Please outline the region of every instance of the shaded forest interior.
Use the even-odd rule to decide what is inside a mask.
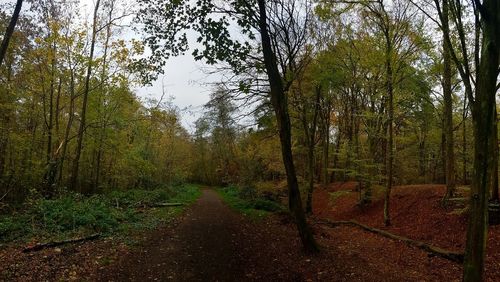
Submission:
[[[494,226],[488,239],[488,227],[500,223],[500,200],[498,188],[498,154],[497,97],[500,87],[500,4],[495,0],[454,1],[444,0],[342,1],[280,1],[250,0],[238,1],[96,0],[88,4],[89,14],[83,13],[80,1],[16,1],[0,4],[0,164],[0,242],[8,243],[20,238],[24,240],[87,234],[96,237],[117,231],[122,222],[133,225],[132,214],[144,212],[148,226],[157,226],[154,215],[175,215],[166,211],[149,216],[151,208],[180,211],[200,194],[190,183],[224,188],[221,195],[237,209],[287,213],[296,226],[305,253],[322,252],[316,238],[318,221],[331,226],[348,225],[403,242],[462,264],[464,282],[500,278],[487,266],[500,262],[497,252],[489,244],[500,237]],[[192,111],[178,107],[163,86],[156,98],[144,97],[139,90],[158,81],[169,58],[190,53],[216,81],[205,84],[211,89],[209,102],[203,105],[191,129],[183,121]],[[447,243],[441,237],[454,232]],[[78,214],[66,217],[64,210]]]

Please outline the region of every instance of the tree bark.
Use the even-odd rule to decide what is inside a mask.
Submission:
[[[49,96],[49,112],[48,110],[49,117],[47,127],[47,141],[46,164],[46,169],[44,177],[45,187],[44,191],[46,197],[51,198],[55,193],[55,179],[57,172],[57,159],[53,151],[54,117],[57,111],[54,110],[55,79],[56,63],[57,47],[54,41],[51,50],[52,54],[51,63],[50,79]]]
[[[390,196],[393,184],[393,161],[394,157],[393,152],[393,129],[394,109],[393,100],[394,96],[393,89],[393,80],[392,57],[392,42],[390,38],[390,35],[388,30],[385,31],[386,43],[386,86],[388,98],[388,109],[387,134],[388,138],[387,147],[387,159],[386,170],[387,180],[384,201],[384,223],[387,227],[391,224],[390,211]]]
[[[267,21],[266,0],[258,0],[259,14],[259,31],[261,36],[262,50],[264,57],[264,62],[270,85],[270,95],[271,101],[276,117],[279,131],[282,155],[284,165],[287,176],[287,180],[289,196],[289,207],[291,212],[295,218],[298,230],[304,249],[309,252],[318,252],[318,247],[307,222],[304,211],[302,207],[302,202],[292,155],[291,134],[291,128],[290,119],[288,111],[288,103],[286,94],[284,90],[283,82],[277,66],[275,54],[274,54],[268,30]]]
[[[67,156],[67,152],[69,137],[73,122],[75,113],[75,70],[70,68],[70,85],[69,89],[70,95],[70,102],[68,116],[68,120],[65,131],[64,136],[62,151],[59,167],[59,173],[57,181],[59,185],[63,180],[64,164]]]
[[[472,104],[473,127],[474,137],[474,166],[470,202],[470,212],[468,222],[463,281],[482,281],[487,237],[487,205],[491,182],[491,177],[494,159],[491,152],[493,144],[492,132],[495,119],[496,98],[496,85],[498,73],[500,45],[500,31],[498,27],[500,23],[500,3],[495,0],[485,0],[478,8],[481,12],[481,18],[483,30],[480,64],[477,73],[475,99]]]
[[[444,122],[445,150],[445,167],[446,191],[442,201],[445,206],[448,199],[453,196],[455,189],[455,159],[454,148],[453,125],[453,118],[452,120],[453,107],[451,79],[452,74],[451,69],[451,59],[449,47],[443,40],[443,84],[442,82],[444,101]],[[443,37],[447,34],[449,34],[449,7],[448,0],[443,0],[443,20],[442,27]]]
[[[498,130],[497,111],[495,106],[495,110],[494,115],[495,116],[494,121],[492,133],[492,138],[493,138],[492,142],[493,148],[492,147],[493,155],[493,163],[491,191],[491,201],[494,202],[498,203],[500,201],[498,185],[499,185],[498,168],[499,147],[498,146]]]
[[[23,0],[17,0],[15,8],[12,16],[10,21],[3,38],[2,43],[0,47],[0,67],[1,67],[9,45],[9,42],[11,38],[18,20],[21,9],[22,8]]]
[[[462,126],[463,130],[462,143],[463,143],[462,152],[462,157],[463,173],[463,180],[462,180],[464,185],[467,185],[468,181],[467,176],[467,138],[466,133],[467,135],[466,125],[466,111],[468,111],[467,106],[467,96],[465,96],[464,99],[464,105],[463,109],[464,113],[463,112],[464,121]]]
[[[322,182],[323,186],[328,184],[330,180],[328,172],[329,155],[330,135],[330,118],[331,106],[329,101],[324,104],[325,109],[323,109],[324,113],[323,114],[323,123],[324,128],[322,145],[323,149],[323,166],[322,164],[323,171]]]
[[[306,213],[312,214],[312,200],[314,188],[314,154],[316,134],[318,116],[319,112],[319,105],[321,94],[321,86],[316,87],[314,111],[312,123],[309,127],[306,122],[305,130],[309,131],[308,136],[308,187],[306,205]]]
[[[333,182],[337,180],[338,176],[336,173],[335,169],[339,167],[339,158],[338,158],[340,151],[341,140],[341,136],[340,127],[337,133],[337,136],[335,146],[335,151],[333,161],[333,166],[334,170],[332,170],[332,172],[330,176],[330,182]]]

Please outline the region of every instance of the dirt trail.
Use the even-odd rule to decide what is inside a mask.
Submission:
[[[143,243],[117,262],[103,269],[97,280],[106,281],[439,281],[445,277],[450,281],[459,280],[456,274],[460,271],[451,263],[442,259],[428,257],[427,253],[410,248],[402,243],[364,232],[355,228],[315,229],[316,236],[322,246],[321,255],[309,256],[302,252],[294,224],[285,218],[280,221],[276,218],[262,221],[254,222],[232,210],[222,202],[216,192],[206,189],[199,200],[178,220],[176,225],[160,229],[148,234]],[[436,268],[448,270],[436,273]]]
[[[217,193],[212,190],[204,189],[201,197],[184,215],[177,226],[172,230],[160,230],[133,253],[102,273],[99,280],[108,280],[121,281],[126,280],[137,281],[152,280],[163,281],[167,280],[182,281],[232,281],[251,276],[250,269],[246,266],[250,258],[248,254],[249,249],[245,243],[248,229],[248,225],[243,221],[242,217],[223,203]]]
[[[19,249],[6,249],[0,252],[0,281],[196,281],[425,281],[460,281],[461,266],[443,259],[429,256],[426,252],[407,246],[403,243],[350,227],[326,228],[316,225],[312,226],[316,237],[323,249],[318,255],[307,255],[302,250],[295,225],[289,217],[284,215],[272,215],[261,220],[254,221],[229,208],[213,190],[204,189],[200,199],[186,210],[182,215],[165,226],[133,235],[130,241],[140,242],[133,246],[112,238],[65,246],[62,250],[49,249],[24,255]]]

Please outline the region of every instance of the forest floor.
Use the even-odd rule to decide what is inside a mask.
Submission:
[[[140,232],[130,237],[128,243],[110,238],[25,254],[21,252],[22,247],[2,250],[0,256],[2,262],[0,279],[12,281],[57,281],[61,280],[94,281],[296,281],[460,281],[461,266],[445,259],[430,256],[424,251],[408,246],[403,243],[364,231],[356,227],[342,226],[331,228],[316,224],[312,228],[323,250],[318,255],[308,255],[302,252],[294,224],[286,215],[273,215],[260,219],[247,217],[228,207],[214,190],[205,189],[200,199],[175,220],[164,226],[155,230]],[[457,214],[441,220],[441,215],[449,213],[433,209],[433,203],[439,200],[440,186],[422,186],[412,189],[396,188],[394,192],[393,209],[393,226],[387,229],[391,232],[438,245],[444,248],[463,249],[464,219]],[[370,208],[361,213],[355,205],[356,193],[351,191],[353,187],[348,184],[324,187],[316,190],[315,217],[337,219],[355,219],[375,227],[381,227],[380,203],[376,202]],[[490,251],[488,259],[488,280],[495,281],[499,277],[493,268],[499,262],[494,252]],[[498,231],[494,226],[488,250],[498,248],[492,244],[498,241]],[[345,189],[342,201],[331,201],[331,194]]]
[[[391,227],[385,227],[383,223],[383,200],[379,196],[369,205],[363,209],[357,205],[359,194],[356,190],[356,182],[348,182],[344,183],[336,183],[316,189],[314,196],[314,217],[318,219],[343,220],[353,220],[366,225],[387,231],[391,233],[427,243],[450,251],[463,252],[466,240],[467,214],[461,205],[457,206],[452,204],[447,208],[442,207],[440,201],[446,190],[445,185],[413,185],[397,186],[392,189],[390,210],[391,218]],[[405,264],[406,258],[411,257],[413,264],[426,265],[428,274],[436,274],[449,280],[459,280],[462,270],[461,265],[453,263],[446,263],[422,256],[413,255],[418,251],[405,247],[390,253],[378,247],[381,257],[390,256],[402,258],[400,267],[412,267]],[[489,227],[485,273],[487,281],[500,281],[500,225]],[[468,192],[458,188],[462,195],[457,197],[466,197]],[[428,280],[434,280],[433,276],[429,276]],[[363,245],[370,245],[366,241]],[[331,230],[332,234],[338,231]]]

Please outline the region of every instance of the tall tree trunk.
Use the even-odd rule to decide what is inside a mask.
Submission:
[[[55,156],[53,152],[53,142],[54,116],[56,111],[54,109],[55,80],[56,62],[57,48],[55,42],[54,42],[51,50],[52,54],[51,65],[50,77],[49,100],[49,118],[47,126],[47,141],[46,164],[46,169],[44,177],[45,187],[45,196],[50,197],[54,196],[55,191],[54,186],[57,169],[57,161]]]
[[[341,135],[340,128],[338,132],[337,131],[337,136],[335,146],[335,151],[333,161],[333,169],[331,174],[330,175],[330,182],[335,182],[338,177],[337,173],[336,175],[336,170],[339,166],[338,161],[339,163],[339,157],[341,141]]]
[[[9,42],[11,38],[18,20],[21,9],[22,8],[23,0],[17,0],[15,8],[12,16],[10,21],[3,38],[2,43],[0,47],[0,67],[1,67],[7,50],[9,45]]]
[[[101,168],[101,164],[104,153],[104,142],[106,138],[106,134],[108,119],[109,114],[106,116],[105,105],[106,95],[107,93],[104,87],[107,75],[106,71],[107,67],[108,58],[109,42],[111,38],[111,30],[113,18],[113,14],[115,7],[115,0],[108,2],[109,7],[108,14],[108,21],[106,24],[106,35],[104,45],[104,52],[102,57],[101,82],[101,96],[99,96],[99,101],[98,106],[101,107],[101,111],[99,113],[99,117],[101,120],[98,144],[97,156],[96,157],[94,187],[97,189],[100,183]],[[105,99],[101,99],[102,96]]]
[[[92,35],[91,41],[89,58],[85,80],[85,86],[83,96],[82,110],[81,115],[81,119],[77,137],[77,145],[70,182],[70,186],[73,190],[77,188],[80,158],[82,149],[83,143],[84,134],[86,126],[86,117],[88,98],[89,93],[90,89],[90,80],[92,72],[92,68],[95,45],[97,32],[98,10],[99,10],[100,0],[97,0],[95,6],[93,18]]]
[[[317,86],[315,90],[316,90],[315,97],[314,114],[312,123],[309,127],[306,123],[305,130],[309,131],[308,138],[308,181],[308,185],[306,205],[306,213],[311,214],[312,212],[312,200],[314,188],[314,152],[316,140],[316,135],[317,123],[319,111],[319,105],[321,94],[321,86]]]
[[[455,189],[455,159],[454,148],[453,125],[453,118],[452,120],[453,107],[451,79],[452,74],[451,65],[451,56],[448,44],[446,44],[443,39],[443,84],[442,82],[444,101],[444,122],[445,150],[445,168],[446,188],[446,192],[442,200],[442,204],[446,205],[449,198],[453,196]],[[449,7],[448,0],[443,0],[443,19],[442,28],[443,36],[449,33]]]
[[[491,191],[491,201],[497,203],[500,201],[498,185],[499,185],[498,168],[499,149],[498,144],[498,130],[497,111],[495,107],[495,111],[494,115],[495,115],[492,133],[492,141],[493,149],[492,147],[493,157],[493,165]]]
[[[427,133],[425,132],[421,132],[421,136],[419,136],[418,144],[419,148],[418,152],[419,158],[419,176],[421,176],[424,180],[425,182],[427,179],[426,175],[427,169],[426,171],[427,166],[426,159],[426,141]],[[421,130],[424,131],[424,129]]]
[[[291,139],[291,128],[290,119],[288,111],[288,103],[281,76],[278,69],[268,30],[267,21],[266,0],[258,0],[259,12],[259,29],[261,37],[262,50],[264,57],[264,62],[270,85],[270,96],[272,105],[275,112],[278,126],[283,160],[287,176],[287,180],[289,196],[289,207],[291,212],[295,218],[298,230],[304,249],[310,252],[318,252],[318,247],[306,219],[302,204],[295,168],[293,161]]]
[[[69,88],[70,96],[70,103],[68,115],[68,120],[65,131],[64,135],[63,144],[60,162],[59,167],[59,175],[57,181],[59,185],[62,182],[64,169],[64,163],[66,159],[67,155],[67,150],[68,146],[69,138],[74,118],[75,110],[75,70],[71,68],[70,81],[70,90]]]
[[[466,134],[467,134],[466,126],[467,110],[468,112],[467,105],[467,96],[464,97],[463,118],[464,120],[462,125],[463,129],[462,144],[462,155],[463,175],[463,183],[465,186],[468,182],[467,175],[467,138]]]
[[[390,196],[393,184],[393,161],[394,157],[393,146],[393,123],[394,119],[393,90],[393,80],[392,57],[392,43],[390,37],[388,29],[385,34],[386,40],[386,87],[388,98],[388,110],[387,133],[388,138],[387,147],[386,171],[387,179],[384,201],[384,223],[387,227],[391,224],[390,211]]]
[[[463,281],[483,281],[484,262],[487,238],[487,205],[491,182],[490,178],[493,171],[494,159],[491,152],[493,144],[492,132],[495,119],[497,77],[499,65],[500,39],[500,4],[498,0],[485,0],[479,8],[481,12],[481,21],[483,29],[481,57],[476,79],[476,92],[475,99],[472,103],[473,129],[474,135],[474,169],[471,190],[470,207],[465,254]]]
[[[329,182],[328,165],[329,161],[330,129],[330,104],[328,101],[326,106],[325,104],[326,109],[323,110],[327,111],[323,114],[323,123],[324,128],[322,145],[323,149],[323,160],[322,158],[323,163],[322,167],[323,169],[322,184],[326,186]]]

